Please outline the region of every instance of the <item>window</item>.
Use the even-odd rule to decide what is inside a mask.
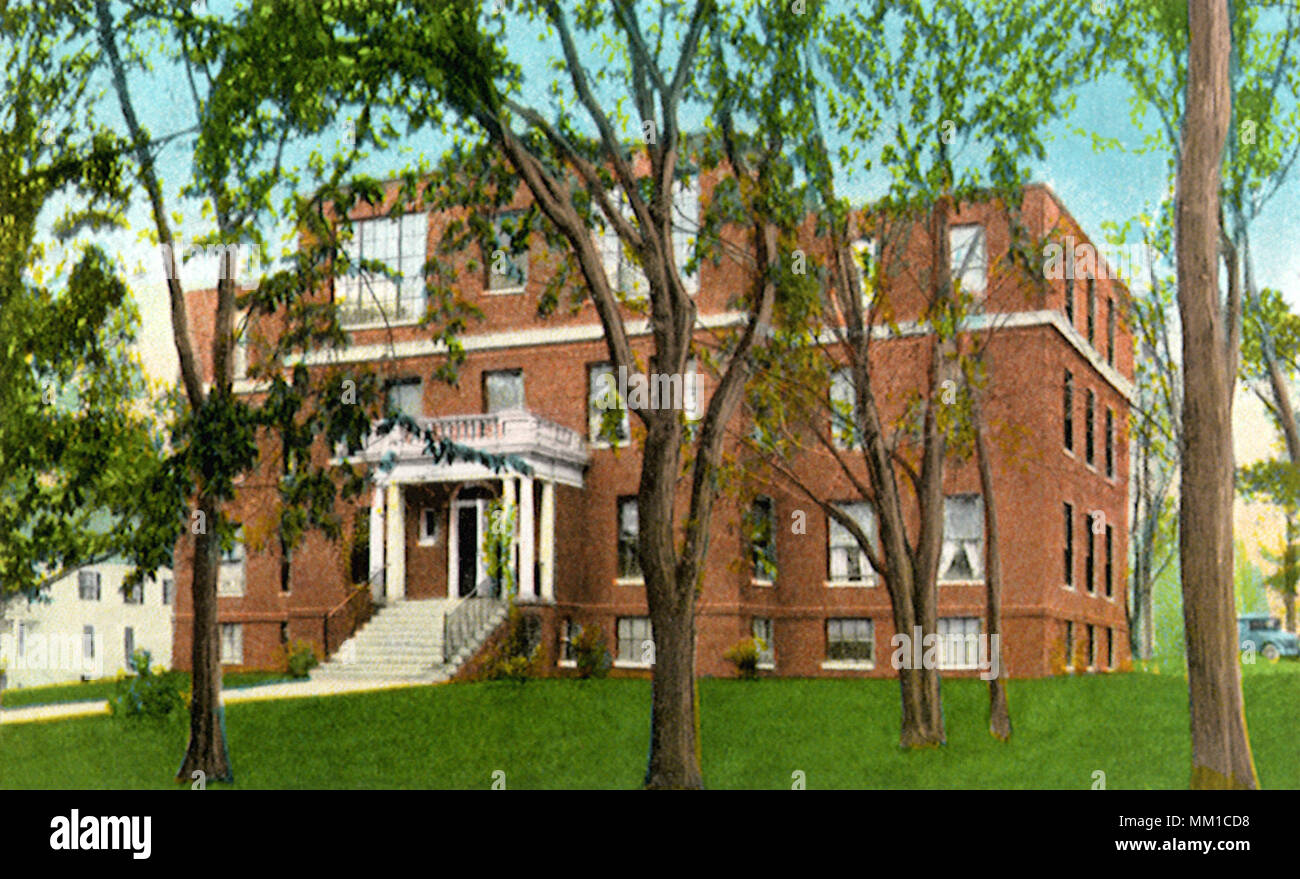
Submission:
[[[1067,369],[1064,380],[1063,403],[1064,446],[1067,451],[1073,451],[1073,374]]]
[[[218,594],[226,596],[239,596],[244,594],[244,548],[241,535],[237,535],[233,540],[229,548],[222,548],[220,562],[218,589]]]
[[[489,413],[510,409],[521,409],[525,408],[524,383],[524,375],[521,369],[487,371],[483,373],[483,394],[485,411]]]
[[[527,248],[515,253],[514,242],[518,236],[519,227],[524,215],[522,211],[499,213],[493,221],[494,245],[492,252],[486,254],[488,273],[488,290],[495,293],[513,293],[522,292],[527,282],[529,254]]]
[[[626,496],[618,498],[618,534],[617,539],[618,561],[618,579],[638,581],[642,579],[642,572],[639,560],[639,550],[638,543],[639,529],[638,500],[636,496]]]
[[[1116,325],[1114,299],[1109,297],[1107,300],[1107,363],[1114,365]]]
[[[1074,300],[1075,296],[1073,272],[1071,266],[1071,270],[1067,272],[1064,282],[1065,286],[1065,312],[1067,321],[1072,328],[1074,324]]]
[[[423,267],[426,259],[427,217],[421,212],[394,217],[378,217],[354,222],[352,239],[346,243],[345,250],[352,267],[348,276],[337,278],[335,299],[341,323],[346,327],[419,319],[425,311]],[[379,262],[393,277],[374,271],[364,271],[358,266],[363,262]]]
[[[1108,627],[1105,631],[1106,633],[1106,668],[1111,669],[1115,668],[1114,655],[1114,630]]]
[[[673,193],[672,234],[674,261],[687,293],[693,295],[699,291],[699,271],[688,273],[685,269],[693,254],[699,228],[700,202],[700,188],[698,175],[674,182]]]
[[[1087,542],[1085,565],[1085,589],[1090,594],[1095,594],[1095,533],[1098,520],[1096,513],[1090,513],[1085,517]]]
[[[1113,597],[1113,526],[1106,523],[1104,541],[1104,582],[1105,596],[1109,598]]]
[[[560,633],[560,646],[559,655],[561,664],[575,664],[577,656],[574,644],[581,632],[581,627],[570,618],[565,618],[562,622]]]
[[[866,309],[870,307],[872,299],[872,291],[869,286],[872,282],[873,275],[878,258],[877,251],[877,244],[874,238],[867,237],[855,240],[852,245],[853,256],[855,261],[856,275],[860,287],[862,307]]]
[[[95,629],[93,625],[85,625],[83,628],[83,659],[92,660],[96,658]]]
[[[1089,465],[1093,465],[1095,458],[1094,450],[1095,392],[1089,388],[1086,395],[1085,416],[1085,462]]]
[[[955,618],[939,618],[938,623],[939,649],[939,669],[972,669],[978,667],[978,642],[980,631],[980,620],[976,617],[959,617]]]
[[[853,583],[868,584],[875,581],[875,573],[871,566],[866,552],[862,550],[852,533],[832,517],[827,516],[829,555],[828,574],[829,580],[835,583]],[[876,528],[873,509],[868,501],[838,503],[834,506],[845,512],[863,531],[875,546]]]
[[[1086,305],[1087,311],[1086,316],[1087,338],[1090,345],[1095,344],[1096,299],[1095,290],[1095,279],[1091,277],[1086,279]]]
[[[98,571],[78,571],[78,586],[80,599],[86,601],[100,601],[101,577]]]
[[[419,544],[424,545],[434,545],[438,539],[439,531],[439,509],[432,507],[423,507],[420,512],[419,522],[420,520]]]
[[[221,663],[225,665],[242,664],[243,660],[243,639],[242,624],[234,623],[222,623],[221,628]]]
[[[773,583],[777,577],[775,527],[775,513],[773,501],[768,497],[758,497],[752,503],[750,512],[749,531],[754,580],[763,583]]]
[[[654,665],[654,647],[650,617],[619,617],[616,624],[618,641],[618,659],[620,663],[634,665]]]
[[[1096,645],[1095,644],[1095,626],[1089,623],[1086,627],[1086,652],[1087,660],[1086,667],[1089,669],[1095,668]]]
[[[1073,588],[1073,506],[1069,503],[1064,503],[1064,585],[1068,588]]]
[[[135,641],[133,627],[124,627],[123,648],[126,668],[133,670],[135,669],[134,659],[135,647]]]
[[[600,237],[601,252],[607,279],[618,295],[627,300],[643,299],[648,291],[648,281],[634,253],[624,244],[612,222],[602,216],[604,227]],[[636,227],[637,222],[626,198],[621,190],[617,194],[620,214]]]
[[[387,415],[402,414],[413,418],[417,418],[423,416],[423,388],[421,379],[416,377],[409,377],[389,381],[385,385],[385,407]]]
[[[847,368],[835,370],[831,375],[830,400],[832,410],[831,427],[834,442],[841,448],[850,449],[858,447],[860,438],[857,420],[855,386],[851,370]]]
[[[283,645],[288,644],[289,640],[289,625],[287,621],[281,621],[278,626],[279,634],[279,642]]]
[[[973,294],[978,298],[986,289],[988,261],[984,227],[978,225],[963,225],[952,227],[949,232],[952,279],[965,292]]]
[[[628,410],[624,407],[613,366],[608,362],[588,365],[589,434],[591,442],[618,445],[626,444],[630,438],[630,424]]]
[[[774,643],[772,619],[766,618],[754,617],[751,624],[751,633],[758,645],[758,667],[763,668],[774,668]]]
[[[944,503],[944,539],[940,562],[940,581],[977,581],[983,579],[983,498],[976,494],[964,494],[946,497]]]
[[[831,663],[842,663],[863,666],[871,666],[874,662],[874,645],[873,624],[871,619],[841,618],[828,620],[826,632],[827,643],[826,650],[826,660]]]
[[[123,595],[125,604],[131,604],[140,605],[144,603],[144,584],[141,582],[124,588]]]
[[[1105,435],[1104,439],[1105,449],[1105,473],[1108,478],[1113,478],[1115,474],[1114,418],[1114,411],[1107,407],[1105,421]]]
[[[249,364],[249,350],[252,331],[252,319],[247,312],[242,312],[236,315],[234,329],[235,335],[233,352],[233,378],[238,379],[246,378]]]
[[[162,583],[162,601],[163,605],[169,605],[173,603],[174,597],[174,579],[170,578],[165,578]]]
[[[17,653],[20,657],[26,655],[28,636],[32,631],[36,624],[29,622],[19,621],[17,624]]]
[[[1074,640],[1074,625],[1072,621],[1066,621],[1065,626],[1065,667],[1069,669],[1073,668],[1075,647]]]

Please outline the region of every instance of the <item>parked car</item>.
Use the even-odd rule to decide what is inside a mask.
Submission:
[[[1294,634],[1282,630],[1280,620],[1266,613],[1245,614],[1238,618],[1239,648],[1245,650],[1249,644],[1266,659],[1273,661],[1283,656],[1300,656],[1300,639]]]

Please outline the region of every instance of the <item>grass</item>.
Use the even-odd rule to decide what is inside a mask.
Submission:
[[[105,701],[113,694],[116,681],[110,679],[5,690],[0,694],[0,706],[10,708],[89,701]],[[282,672],[252,671],[254,672],[231,673],[224,675],[224,688],[232,689],[290,680],[289,676]],[[169,671],[163,675],[175,678],[186,691],[189,687],[190,677],[189,672]]]
[[[703,773],[710,788],[789,788],[798,770],[809,788],[1090,788],[1099,769],[1109,788],[1181,788],[1187,784],[1190,759],[1186,680],[1176,675],[1135,673],[1009,682],[1014,731],[1011,743],[998,743],[986,733],[986,687],[978,680],[949,680],[943,686],[949,744],[938,750],[905,753],[898,749],[898,688],[893,681],[827,679],[701,680]],[[227,709],[228,738],[239,788],[488,788],[499,770],[509,788],[634,788],[642,776],[647,751],[649,683],[643,680],[544,680],[525,683],[456,684],[317,698],[231,704]],[[166,788],[185,748],[186,730],[182,721],[156,726],[92,717],[0,727],[0,786],[12,788]],[[1286,663],[1247,670],[1244,676],[1248,722],[1261,785],[1273,788],[1300,788],[1300,765],[1292,715],[1300,692],[1300,663]]]

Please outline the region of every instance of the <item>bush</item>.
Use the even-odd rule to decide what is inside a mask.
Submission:
[[[578,676],[585,679],[606,677],[612,665],[612,658],[607,648],[603,632],[598,624],[582,625],[579,632],[571,643],[571,649],[574,655]]]
[[[132,664],[136,672],[133,676],[123,673],[116,680],[114,695],[109,700],[110,715],[120,718],[159,720],[183,714],[186,709],[186,699],[182,693],[180,684],[174,676],[163,674],[151,668],[151,657],[149,651],[141,649],[132,654]]]
[[[537,675],[538,668],[543,661],[540,633],[540,618],[523,614],[517,607],[511,606],[503,638],[487,652],[478,677],[483,680],[510,680],[523,682]]]
[[[739,676],[743,679],[752,680],[758,678],[758,664],[761,653],[767,646],[759,639],[751,637],[742,640],[727,650],[723,658],[735,665]]]
[[[284,657],[283,664],[288,674],[294,678],[306,678],[311,670],[320,664],[313,645],[309,642],[299,640],[295,640],[283,645],[280,649]]]

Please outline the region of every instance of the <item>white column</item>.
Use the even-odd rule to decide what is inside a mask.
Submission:
[[[404,499],[400,484],[395,482],[388,485],[387,503],[387,544],[385,574],[387,593],[389,600],[402,600],[405,596],[405,544]]]
[[[383,596],[384,578],[375,576],[376,572],[384,568],[385,528],[385,487],[377,484],[373,487],[370,514],[368,576],[372,578],[371,583],[372,598],[378,599]]]
[[[555,516],[555,487],[552,481],[542,481],[541,486],[540,536],[539,556],[540,566],[540,599],[545,602],[554,602]]]
[[[534,601],[536,597],[536,588],[534,579],[535,537],[533,479],[523,475],[520,479],[518,524],[519,568],[519,598],[524,601]]]
[[[508,509],[516,505],[516,496],[515,481],[513,477],[504,477],[502,496],[504,508]],[[509,560],[508,565],[514,570],[516,586],[519,584],[518,567],[516,563],[518,543],[518,528],[516,527],[508,556]],[[516,523],[520,514],[516,511]]]

